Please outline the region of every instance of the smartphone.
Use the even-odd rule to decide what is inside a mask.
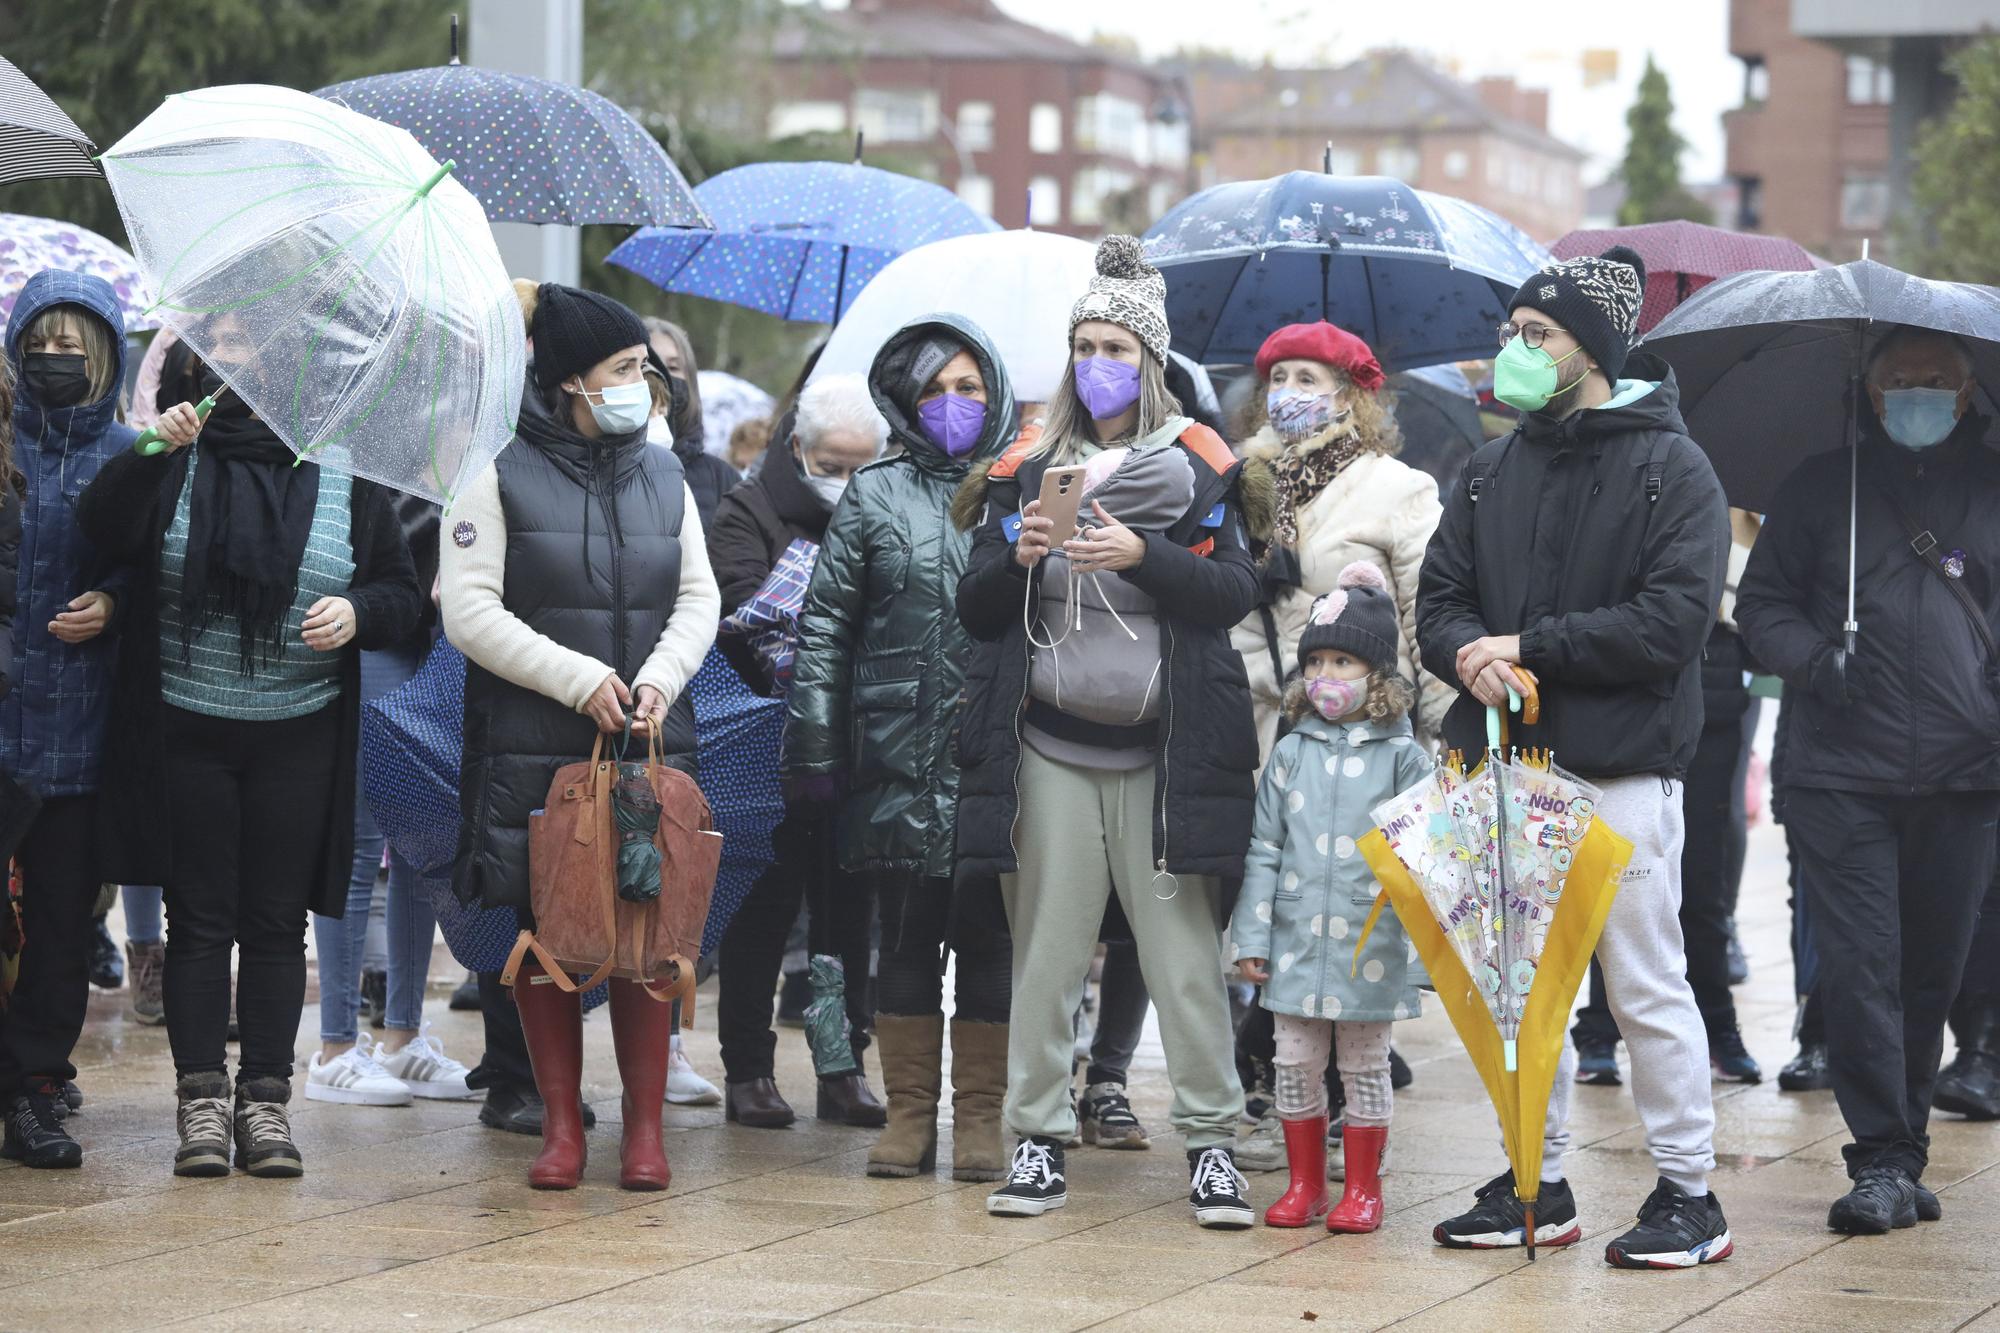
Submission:
[[[1078,530],[1078,516],[1083,496],[1086,469],[1083,464],[1050,468],[1044,473],[1039,497],[1040,516],[1052,520],[1054,525],[1049,536],[1053,545],[1059,546],[1073,537]]]

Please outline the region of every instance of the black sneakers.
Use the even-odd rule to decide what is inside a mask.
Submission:
[[[1779,1089],[1789,1092],[1823,1091],[1831,1087],[1827,1047],[1821,1044],[1802,1045],[1795,1058],[1782,1067],[1777,1077]]]
[[[540,1136],[543,1131],[544,1104],[534,1088],[496,1083],[488,1087],[478,1118],[480,1123],[487,1127],[521,1135]],[[596,1127],[596,1119],[593,1107],[587,1101],[582,1104],[582,1122],[586,1130]]]
[[[1723,1260],[1733,1252],[1733,1240],[1718,1199],[1712,1191],[1696,1199],[1662,1177],[1639,1211],[1636,1226],[1606,1246],[1605,1258],[1612,1266],[1631,1269],[1670,1269],[1687,1268]]]
[[[1149,1137],[1131,1107],[1124,1084],[1107,1081],[1087,1086],[1079,1104],[1082,1139],[1084,1143],[1111,1149],[1146,1149],[1150,1147]]]
[[[54,1105],[62,1099],[60,1083],[47,1079],[36,1079],[29,1082],[7,1107],[3,1139],[0,1139],[0,1156],[23,1162],[26,1166],[41,1169],[76,1168],[82,1164],[82,1149],[62,1128]]]
[[[1580,1084],[1595,1086],[1619,1086],[1622,1080],[1616,1058],[1616,1040],[1607,1042],[1587,1039],[1575,1041],[1577,1056],[1575,1081]]]
[[[1232,1152],[1228,1147],[1219,1145],[1202,1149],[1189,1149],[1187,1153],[1190,1169],[1190,1202],[1199,1226],[1212,1229],[1244,1229],[1253,1226],[1255,1214],[1247,1198],[1247,1181],[1235,1165]]]
[[[1710,1046],[1712,1072],[1715,1078],[1722,1081],[1756,1085],[1762,1081],[1761,1067],[1748,1052],[1738,1029],[1732,1028],[1726,1032],[1710,1035]]]
[[[229,1083],[225,1073],[183,1075],[177,1082],[177,1130],[179,1138],[173,1169],[176,1176],[203,1177],[227,1176],[230,1171],[230,1130],[231,1110]]]
[[[993,1216],[1037,1216],[1067,1205],[1064,1148],[1053,1139],[1026,1138],[1020,1141],[1013,1155],[1009,1177],[1003,1185],[988,1196],[987,1211]]]
[[[288,1078],[262,1077],[238,1082],[234,1112],[235,1164],[253,1176],[276,1178],[303,1176],[302,1156],[291,1138],[286,1107],[291,1089]]]
[[[1917,1185],[1907,1174],[1890,1166],[1872,1166],[1863,1169],[1855,1180],[1850,1192],[1835,1202],[1828,1213],[1828,1229],[1850,1235],[1883,1234],[1890,1230],[1913,1227],[1918,1223]]]
[[[1516,1195],[1514,1173],[1510,1170],[1476,1190],[1474,1208],[1437,1225],[1432,1233],[1436,1243],[1449,1248],[1487,1249],[1526,1246],[1526,1209]],[[1537,1247],[1555,1248],[1573,1244],[1582,1237],[1572,1190],[1567,1181],[1556,1182],[1542,1181],[1535,1209],[1535,1235]]]
[[[122,952],[112,939],[104,920],[98,919],[90,945],[89,962],[89,977],[92,985],[104,990],[116,990],[123,987],[125,979],[125,967]]]

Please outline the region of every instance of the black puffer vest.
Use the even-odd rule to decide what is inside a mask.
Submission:
[[[531,385],[522,405],[520,433],[495,462],[507,531],[504,606],[537,633],[609,665],[628,686],[652,653],[674,609],[680,581],[682,530],[686,495],[682,465],[669,450],[649,447],[642,434],[589,441],[546,413]],[[543,807],[553,773],[563,765],[588,759],[597,732],[591,720],[562,703],[468,663],[460,798],[462,823],[453,887],[461,900],[529,910],[527,815]],[[668,762],[693,772],[696,742],[692,703],[685,692],[669,710],[662,739]]]

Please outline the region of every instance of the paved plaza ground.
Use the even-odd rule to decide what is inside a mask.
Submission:
[[[1480,1085],[1440,1012],[1397,1029],[1417,1082],[1398,1098],[1387,1224],[1371,1237],[1281,1231],[1201,1232],[1189,1215],[1182,1147],[1166,1130],[1167,1078],[1153,1033],[1134,1068],[1134,1105],[1157,1137],[1150,1153],[1072,1152],[1069,1207],[1038,1221],[988,1218],[980,1185],[866,1179],[862,1167],[871,1132],[801,1122],[788,1132],[727,1127],[720,1108],[668,1111],[674,1184],[664,1197],[616,1190],[618,1091],[606,1017],[587,1023],[586,1085],[602,1117],[585,1186],[571,1194],[534,1193],[524,1183],[535,1142],[480,1128],[474,1102],[375,1110],[293,1101],[308,1173],[301,1181],[179,1181],[172,1176],[171,1066],[165,1034],[122,1017],[123,995],[97,994],[79,1060],[88,1106],[68,1123],[88,1153],[82,1172],[33,1172],[0,1162],[0,1329],[98,1331],[187,1323],[206,1330],[699,1328],[1230,1329],[1592,1330],[2000,1328],[2000,1125],[1937,1122],[1930,1175],[1946,1220],[1881,1238],[1843,1239],[1824,1230],[1825,1207],[1840,1192],[1842,1127],[1831,1096],[1718,1084],[1718,1189],[1737,1239],[1735,1258],[1695,1272],[1616,1272],[1601,1262],[1602,1242],[1623,1229],[1655,1178],[1627,1089],[1578,1088],[1573,1179],[1588,1239],[1529,1266],[1520,1252],[1452,1253],[1434,1247],[1429,1229],[1504,1165]],[[1750,1047],[1770,1075],[1790,1055],[1791,1008],[1782,840],[1769,828],[1755,830],[1741,916],[1754,978],[1737,992]],[[780,1034],[780,1081],[797,1106],[811,1109],[809,1065],[799,1033]],[[712,984],[704,988],[689,1048],[699,1067],[718,1079]],[[471,1060],[479,1048],[477,1015],[446,1014],[441,997],[430,1006],[450,1051]],[[1260,1207],[1283,1187],[1273,1174],[1250,1177]],[[441,948],[436,979],[457,979]],[[309,1006],[299,1052],[318,1026]]]

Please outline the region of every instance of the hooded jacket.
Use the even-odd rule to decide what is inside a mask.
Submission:
[[[1991,661],[1972,618],[1939,574],[1923,568],[1890,498],[1938,543],[1933,560],[1960,553],[1961,579],[1994,634],[2000,635],[2000,458],[1987,443],[1991,422],[1968,412],[1945,442],[1921,452],[1889,442],[1871,414],[1866,414],[1861,437],[1856,532],[1856,651],[1846,664],[1844,697],[1829,668],[1847,618],[1849,458],[1843,447],[1807,459],[1779,489],[1751,554],[1736,599],[1736,620],[1753,657],[1785,680],[1783,785],[1896,795],[2000,789],[2000,662]]]
[[[696,747],[692,702],[684,688],[715,636],[715,591],[680,463],[672,452],[648,444],[643,434],[587,439],[531,383],[523,396],[517,436],[454,508],[451,545],[443,550],[443,607],[447,634],[468,657],[460,793],[462,823],[452,886],[462,901],[529,910],[528,815],[543,806],[556,769],[589,758],[598,728],[580,708],[612,673],[634,690],[652,684],[669,705],[661,737],[666,762],[693,773]]]
[[[128,450],[138,432],[115,419],[125,372],[125,329],[116,293],[102,278],[50,269],[33,276],[21,290],[6,330],[6,352],[14,373],[13,460],[27,487],[18,512],[18,566],[0,572],[19,605],[6,674],[15,688],[0,703],[0,767],[39,795],[56,799],[97,791],[114,668],[124,579],[112,575],[77,522],[77,501],[106,461]],[[22,377],[26,331],[38,316],[58,305],[78,306],[110,327],[116,361],[112,392],[95,401],[58,409],[40,403]],[[86,644],[64,645],[47,627],[79,595],[94,588],[112,592],[113,626]]]
[[[838,861],[847,870],[888,869],[947,879],[952,873],[960,775],[951,740],[971,643],[954,610],[954,595],[973,543],[949,518],[953,497],[976,460],[990,460],[1014,434],[1015,409],[1004,367],[983,331],[963,317],[937,314],[907,325],[882,345],[869,374],[870,391],[903,453],[868,465],[854,475],[828,527],[806,601],[789,705],[785,767],[791,775],[845,775],[850,785],[837,819]],[[967,457],[951,458],[921,432],[904,384],[914,348],[939,335],[971,350],[987,388],[987,410],[979,439]]]
[[[1437,678],[1457,684],[1457,653],[1479,637],[1520,634],[1522,663],[1539,678],[1543,720],[1521,742],[1549,749],[1568,770],[1598,780],[1646,773],[1677,779],[1684,774],[1702,730],[1701,654],[1720,607],[1730,534],[1722,490],[1704,453],[1684,432],[1673,371],[1655,355],[1633,354],[1610,402],[1560,419],[1529,413],[1512,434],[1481,446],[1450,494],[1422,566],[1416,611],[1423,665]],[[1484,748],[1484,707],[1463,691],[1445,719],[1444,743],[1469,755]]]

